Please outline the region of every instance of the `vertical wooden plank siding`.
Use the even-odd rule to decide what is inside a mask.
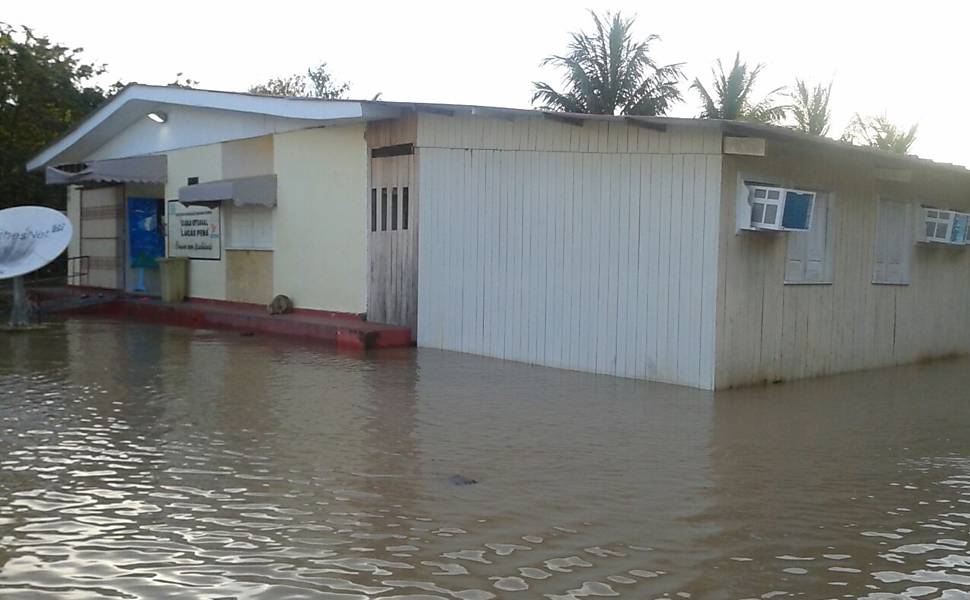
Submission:
[[[652,131],[621,123],[589,122],[579,127],[538,117],[494,118],[420,113],[416,125],[422,227],[418,251],[418,345],[577,370],[662,381],[711,389],[714,384],[716,286],[721,178],[720,133],[715,129]]]
[[[416,337],[419,314],[419,282],[417,276],[420,257],[418,250],[420,211],[420,196],[417,175],[417,154],[370,158],[369,186],[366,196],[365,207],[367,218],[368,260],[367,313],[369,320],[406,326],[411,329],[412,337]],[[365,134],[369,149],[415,142],[416,117],[411,115],[401,119],[375,122],[368,125]],[[407,193],[408,205],[404,205],[405,189]],[[376,215],[372,202],[376,198]]]
[[[908,203],[911,215],[920,202],[929,202],[957,210],[970,211],[970,198],[965,181],[939,171],[915,170],[911,185],[879,181],[872,166],[847,160],[839,161],[769,145],[766,158],[723,157],[718,268],[716,388],[721,388],[902,364],[933,357],[970,352],[970,277],[970,251],[959,247],[938,247],[908,242],[909,285],[882,285],[872,283],[874,275],[883,275],[887,265],[877,263],[880,196]],[[785,234],[736,233],[735,209],[738,173],[778,178],[797,186],[827,192],[830,283],[785,285],[788,239]]]
[[[88,257],[88,276],[85,284],[95,287],[114,289],[124,289],[125,253],[125,202],[123,185],[79,190],[80,220],[79,253]]]

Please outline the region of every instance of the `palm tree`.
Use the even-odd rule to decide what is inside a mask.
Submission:
[[[785,105],[779,105],[774,102],[774,97],[784,91],[783,87],[775,88],[759,101],[752,100],[752,92],[755,84],[764,67],[761,63],[749,69],[747,63],[741,61],[739,52],[730,71],[726,74],[720,60],[717,61],[718,70],[713,72],[714,78],[714,94],[711,94],[699,79],[695,79],[691,87],[698,92],[704,105],[700,117],[705,118],[748,121],[766,123],[774,123],[784,119],[789,107]]]
[[[829,131],[831,120],[831,112],[829,107],[832,85],[831,81],[826,88],[820,83],[810,90],[803,80],[796,78],[795,92],[789,95],[792,100],[791,112],[795,120],[795,129],[812,135],[825,136]]]
[[[566,90],[561,93],[545,82],[534,82],[533,103],[540,102],[543,109],[578,113],[644,115],[665,115],[673,104],[683,99],[677,85],[682,78],[681,63],[658,66],[650,55],[650,44],[661,39],[656,35],[649,35],[641,41],[634,41],[631,30],[635,19],[623,19],[620,13],[612,14],[608,12],[602,18],[590,10],[595,28],[594,33],[574,32],[566,54],[550,56],[541,65],[552,65],[564,69]]]
[[[842,141],[858,145],[863,145],[899,154],[907,154],[917,137],[918,124],[914,124],[907,130],[892,123],[884,115],[863,117],[857,113],[853,118],[842,137]]]

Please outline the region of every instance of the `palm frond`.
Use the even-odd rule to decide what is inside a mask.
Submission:
[[[757,101],[752,100],[753,90],[764,67],[761,63],[751,67],[739,57],[737,52],[731,69],[727,71],[719,58],[716,62],[716,67],[712,72],[713,85],[710,91],[696,78],[691,88],[699,94],[702,105],[700,117],[730,120],[741,120],[770,123],[774,123],[784,119],[790,106],[776,103],[775,97],[783,92],[785,88],[776,88]]]
[[[829,108],[829,102],[831,95],[832,83],[830,82],[827,87],[817,84],[810,90],[808,85],[802,79],[796,79],[795,89],[789,96],[791,100],[791,111],[795,124],[795,129],[814,135],[825,136],[829,132],[831,117],[831,112]]]
[[[911,147],[917,138],[918,124],[914,124],[905,131],[888,120],[885,115],[864,117],[856,113],[841,139],[850,143],[868,146],[900,154],[908,154]]]
[[[590,10],[593,26],[591,34],[582,31],[571,34],[566,54],[549,56],[541,62],[542,66],[553,66],[563,71],[564,90],[558,91],[544,83],[534,83],[533,103],[542,102],[544,108],[555,109],[568,104],[577,112],[605,114],[664,114],[676,103],[683,99],[677,86],[682,77],[680,64],[658,67],[650,55],[650,45],[660,37],[650,34],[638,42],[631,31],[636,20],[624,18],[621,13],[606,13],[599,15]]]

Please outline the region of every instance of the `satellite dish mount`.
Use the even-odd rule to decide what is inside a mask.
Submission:
[[[0,279],[13,279],[13,302],[9,324],[12,329],[30,325],[30,309],[27,299],[23,275],[40,269],[58,257],[69,245],[72,235],[72,225],[63,213],[44,207],[33,206],[22,206],[0,210]]]

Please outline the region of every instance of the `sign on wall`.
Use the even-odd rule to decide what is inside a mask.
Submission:
[[[168,205],[169,255],[200,259],[217,260],[221,259],[222,241],[219,206],[195,205],[186,205],[171,200]]]

